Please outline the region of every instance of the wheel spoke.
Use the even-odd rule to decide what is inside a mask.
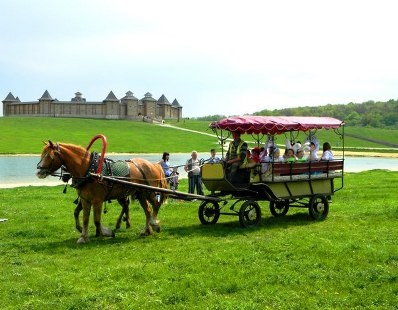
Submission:
[[[199,205],[198,215],[201,222],[201,223],[205,225],[214,224],[218,221],[220,213],[220,211],[219,206],[217,202],[204,201]]]
[[[240,209],[239,214],[239,220],[242,227],[248,227],[255,226],[260,222],[261,218],[261,211],[259,205],[254,201],[249,201],[251,200],[244,202]]]

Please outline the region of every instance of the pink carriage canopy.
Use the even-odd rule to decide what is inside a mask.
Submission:
[[[254,134],[267,134],[272,135],[292,131],[305,131],[317,129],[336,129],[344,125],[344,122],[334,118],[328,117],[307,117],[285,116],[237,116],[224,119],[210,123],[209,127],[213,129],[218,129],[230,131],[237,131],[241,133]]]

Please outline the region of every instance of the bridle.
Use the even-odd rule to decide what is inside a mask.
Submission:
[[[50,146],[54,147],[53,153],[52,155],[49,151],[45,153],[45,154],[40,160],[37,165],[37,169],[46,174],[44,175],[50,175],[54,173],[57,170],[64,165],[63,161],[60,155],[60,148],[58,143],[55,144],[55,145],[51,143]],[[48,166],[43,166],[42,164],[46,157],[50,157],[51,161]],[[57,166],[56,161],[57,157],[62,165],[55,168],[55,166]]]

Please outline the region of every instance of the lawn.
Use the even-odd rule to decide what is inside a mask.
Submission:
[[[100,133],[106,135],[108,142],[107,152],[130,153],[157,153],[161,154],[165,151],[172,153],[189,153],[193,150],[207,153],[213,147],[220,149],[217,138],[211,135],[212,131],[208,128],[209,122],[185,119],[179,122],[171,122],[170,125],[183,129],[198,131],[205,134],[198,134],[191,131],[181,130],[172,127],[135,121],[117,120],[107,120],[60,118],[10,117],[1,117],[0,126],[2,130],[2,136],[0,146],[0,154],[39,154],[43,145],[43,141],[52,140],[56,142],[65,142],[87,146],[92,137]],[[385,141],[398,144],[398,137],[396,130],[356,127],[346,126],[345,131],[359,136],[368,137],[381,142]],[[361,151],[365,150],[369,152],[369,148],[385,148],[385,145],[346,136],[345,141],[346,149]],[[317,135],[320,142],[329,141],[334,149],[341,149],[342,141],[338,135],[326,130],[318,130]],[[250,147],[255,146],[255,139],[250,135],[242,135],[243,139],[248,142]],[[275,141],[280,145],[285,145],[285,139],[290,136],[280,135]],[[306,136],[302,132],[295,140],[304,142]]]
[[[24,187],[0,190],[0,218],[8,218],[7,222],[0,222],[0,271],[2,309],[254,309],[394,309],[398,303],[398,209],[396,204],[397,172],[376,170],[366,172],[345,174],[345,188],[334,195],[327,220],[319,222],[311,220],[306,209],[292,209],[286,216],[279,218],[272,217],[265,202],[260,202],[262,209],[262,222],[258,227],[250,229],[240,228],[237,217],[222,216],[216,225],[202,226],[198,219],[198,202],[171,200],[161,208],[159,216],[163,231],[148,237],[141,237],[139,233],[144,223],[144,214],[136,203],[132,204],[132,228],[118,231],[115,238],[94,238],[94,226],[90,222],[90,243],[83,245],[76,244],[79,235],[74,228],[73,215],[75,192],[70,187],[65,195],[62,187]],[[113,227],[121,208],[114,202],[106,205],[107,213],[103,215],[103,224]],[[186,191],[186,180],[181,180],[180,191]]]

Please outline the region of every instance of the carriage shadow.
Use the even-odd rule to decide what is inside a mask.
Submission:
[[[165,232],[171,235],[182,236],[195,236],[195,235],[219,237],[236,235],[249,234],[256,231],[268,231],[278,229],[283,229],[294,226],[305,226],[317,223],[318,222],[311,219],[308,213],[302,212],[298,212],[293,214],[280,217],[266,216],[268,217],[262,216],[260,224],[253,227],[244,228],[240,226],[238,217],[230,216],[231,220],[225,220],[226,216],[224,214],[224,219],[214,225],[203,225],[200,223],[184,226],[164,227]]]
[[[264,231],[282,230],[290,227],[299,226],[306,226],[315,224],[317,221],[312,220],[307,212],[297,212],[279,217],[271,216],[267,214],[263,215],[260,224],[254,227],[245,228],[241,227],[237,216],[222,216],[220,221],[214,225],[203,225],[198,221],[192,224],[183,226],[173,225],[164,225],[160,233],[162,236],[191,237],[199,236],[204,237],[230,237],[236,235],[248,235],[260,231]],[[144,239],[148,238],[156,242],[157,238],[157,233],[151,236],[145,237],[141,236],[139,230],[134,231],[134,228],[126,229],[115,230],[115,237],[111,238],[107,237],[100,237],[90,236],[90,242],[83,245],[77,243],[78,233],[66,239],[56,241],[52,241],[29,245],[32,251],[54,253],[54,251],[62,251],[62,249],[87,249],[96,248],[100,246],[134,243]]]

